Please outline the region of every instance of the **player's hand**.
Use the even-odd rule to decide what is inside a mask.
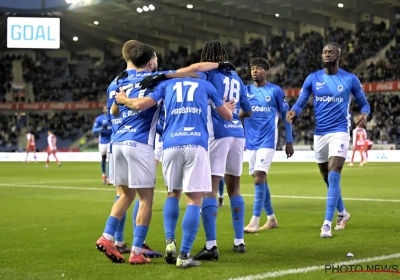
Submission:
[[[117,92],[115,96],[117,103],[118,104],[123,104],[125,99],[127,98],[126,95],[125,91],[121,88],[123,87],[120,87],[120,92]]]
[[[235,99],[229,100],[231,101],[226,102],[226,97],[224,97],[223,100],[224,104],[229,110],[233,112],[236,108],[236,104],[237,105],[235,101]]]
[[[141,90],[143,90],[147,88],[150,84],[160,82],[167,79],[166,75],[164,74],[158,74],[156,75],[148,76],[142,80],[139,84],[141,86]]]
[[[287,157],[288,158],[292,157],[294,153],[293,143],[287,143],[285,149],[285,150]]]
[[[234,71],[237,69],[228,61],[224,61],[226,62],[219,62],[218,69],[229,69]]]
[[[367,116],[363,114],[361,114],[358,119],[356,123],[356,127],[364,127],[366,125],[367,121]]]
[[[287,112],[286,117],[287,122],[292,123],[293,119],[296,115],[296,112],[293,110],[291,110]]]

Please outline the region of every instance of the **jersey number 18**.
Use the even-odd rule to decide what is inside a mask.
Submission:
[[[223,81],[223,82],[225,86],[224,97],[227,97],[227,101],[234,99],[235,99],[236,104],[239,100],[240,92],[240,84],[237,80],[233,79],[228,78],[230,77],[225,77]]]

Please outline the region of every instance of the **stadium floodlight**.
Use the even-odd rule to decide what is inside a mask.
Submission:
[[[97,21],[92,22],[95,24],[93,25],[99,25],[99,22]]]
[[[139,7],[138,6],[137,11],[138,13],[142,13],[143,11],[143,9]]]
[[[189,9],[192,9],[193,7],[193,5],[192,4],[188,4],[186,7]]]
[[[155,6],[151,4],[150,3],[149,8],[151,11],[155,10]]]
[[[76,36],[74,36],[73,39],[73,41],[78,41],[78,37]]]
[[[344,4],[342,3],[338,3],[338,7],[341,8],[345,7],[344,6]]]
[[[281,16],[277,13],[274,15],[277,17]]]
[[[143,10],[146,12],[148,12],[150,10],[147,6],[143,6]]]

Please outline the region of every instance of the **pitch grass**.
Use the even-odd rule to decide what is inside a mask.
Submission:
[[[42,163],[0,163],[0,234],[1,238],[0,279],[174,279],[225,279],[316,265],[323,265],[347,260],[346,253],[352,252],[355,259],[400,253],[400,227],[399,202],[357,201],[345,200],[345,205],[353,217],[345,231],[335,232],[333,239],[320,239],[319,234],[324,217],[325,199],[273,198],[273,204],[280,228],[245,236],[248,253],[239,255],[232,252],[233,238],[229,200],[225,199],[226,205],[220,209],[217,224],[218,243],[220,258],[218,262],[203,262],[202,267],[183,270],[165,264],[163,259],[155,259],[152,264],[144,266],[132,266],[127,263],[114,265],[101,253],[95,249],[95,242],[101,234],[115,196],[114,188],[100,184],[100,167],[98,163],[64,163],[60,169],[53,162],[47,170]],[[344,167],[342,179],[342,195],[347,198],[400,199],[399,176],[400,164],[370,163],[363,167]],[[270,169],[269,182],[272,195],[303,196],[326,197],[326,189],[317,170],[316,164],[301,163],[274,163]],[[147,240],[152,248],[163,252],[165,246],[162,213],[165,196],[162,178],[159,171],[157,184],[153,216]],[[279,277],[285,279],[317,279],[323,277],[330,279],[391,279],[400,275],[378,274],[364,274],[340,275],[316,271],[308,273]],[[246,204],[246,225],[252,215],[253,185],[245,163],[242,190]],[[197,253],[206,242],[201,223],[198,236],[194,244],[192,253]],[[125,234],[127,242],[132,243],[131,208],[128,213]],[[184,212],[184,199],[181,200],[177,235],[178,247],[181,242],[181,222]],[[374,263],[400,265],[400,258]],[[260,223],[267,221],[264,212]]]

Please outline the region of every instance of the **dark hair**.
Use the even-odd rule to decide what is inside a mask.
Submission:
[[[129,60],[129,57],[131,52],[134,48],[138,46],[142,45],[144,44],[136,40],[129,40],[123,45],[122,50],[122,55],[125,60]]]
[[[225,48],[224,45],[220,42],[216,40],[211,40],[213,41],[207,41],[202,50],[200,62],[215,62],[228,61],[228,56]]]
[[[129,56],[129,60],[133,63],[135,67],[140,68],[144,66],[146,64],[155,56],[155,52],[153,48],[147,45],[143,44],[136,47],[132,49]]]
[[[329,42],[324,46],[330,45],[335,46],[338,50],[340,56],[342,55],[342,51],[341,47],[338,43],[334,42]]]
[[[268,60],[264,58],[258,57],[251,59],[250,64],[250,68],[254,67],[252,66],[260,67],[267,71],[271,68],[270,67]]]

